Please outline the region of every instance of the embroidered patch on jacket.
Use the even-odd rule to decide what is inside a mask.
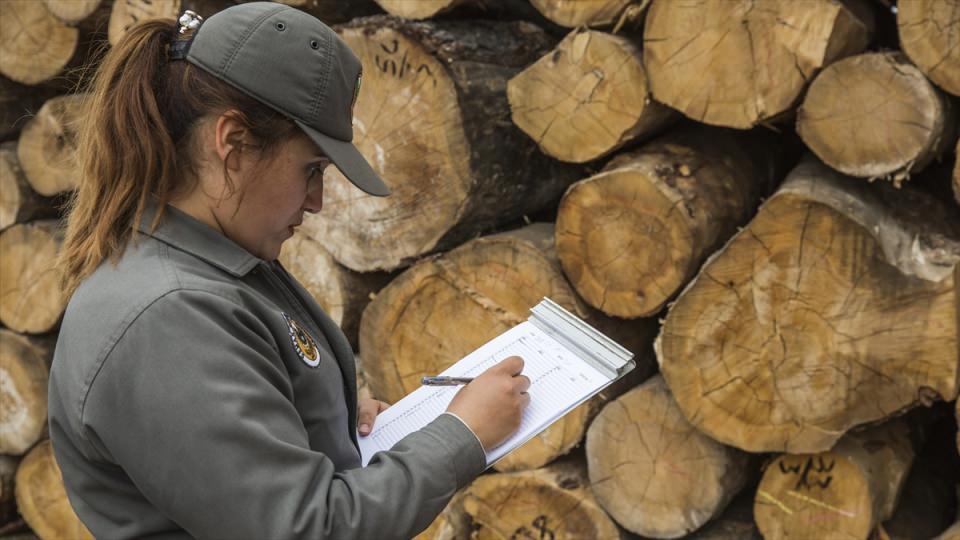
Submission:
[[[295,320],[285,313],[282,313],[288,327],[288,332],[299,357],[306,364],[311,367],[317,367],[320,362],[320,358],[319,349],[311,336],[306,332],[302,328]]]

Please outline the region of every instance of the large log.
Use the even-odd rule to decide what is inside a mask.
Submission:
[[[899,419],[861,432],[851,433],[840,439],[832,450],[816,454],[780,455],[768,466],[760,482],[755,500],[754,515],[759,528],[765,538],[815,538],[819,540],[834,540],[867,539],[879,523],[893,514],[902,488],[915,457],[915,442],[907,424]]]
[[[0,454],[22,455],[40,439],[43,433],[47,415],[47,393],[48,369],[47,361],[51,351],[43,343],[37,343],[25,336],[19,335],[9,330],[0,328],[0,385],[2,389],[3,399],[0,405],[0,432],[4,433],[0,441]]]
[[[74,189],[79,181],[79,170],[77,158],[77,137],[86,101],[86,94],[72,94],[55,97],[46,102],[36,115],[25,126],[18,142],[17,150],[20,164],[29,182],[36,192],[45,196],[52,196]]]
[[[634,321],[628,324],[605,320],[595,312],[591,315],[584,311],[570,286],[564,279],[552,248],[552,225],[535,224],[511,233],[477,239],[441,256],[427,259],[410,268],[381,290],[364,312],[360,327],[360,352],[375,397],[392,402],[419,387],[421,377],[438,373],[492,338],[526,319],[530,308],[546,296],[568,309],[585,316],[586,320],[636,353],[638,366],[626,379],[634,384],[650,373],[651,359],[646,352],[652,332],[652,321]],[[608,388],[598,396],[575,409],[549,428],[498,462],[495,466],[500,471],[537,468],[570,451],[582,438],[589,420],[602,402],[625,390],[625,381]]]
[[[567,277],[587,302],[610,315],[628,318],[653,315],[693,276],[705,258],[747,221],[762,197],[770,193],[793,162],[792,154],[769,133],[746,133],[702,126],[672,132],[632,152],[616,156],[600,173],[570,186],[558,208],[556,235],[557,251]]]
[[[75,55],[79,41],[79,30],[66,24],[53,15],[42,2],[34,0],[6,0],[0,4],[0,74],[22,84],[33,85],[49,80],[61,73]]]
[[[42,197],[33,190],[26,178],[19,164],[16,151],[16,142],[10,141],[0,144],[0,231],[14,224],[35,219],[55,217],[56,211],[53,201]]]
[[[602,32],[580,28],[570,33],[549,53],[510,80],[507,87],[513,122],[536,142],[543,152],[563,161],[581,163],[602,157],[627,144],[649,136],[677,117],[672,110],[657,103],[650,98],[640,50],[630,39]]]
[[[357,350],[360,319],[363,311],[376,291],[382,288],[390,279],[390,275],[382,272],[362,274],[350,270],[337,263],[320,242],[297,230],[294,237],[284,243],[279,259],[289,272],[296,277],[346,335],[352,346]]]
[[[63,240],[63,232],[56,221],[46,220],[14,225],[0,233],[0,253],[4,254],[0,260],[0,322],[12,330],[23,333],[43,333],[52,329],[60,319],[67,301],[60,286],[60,272],[55,265],[59,250]]]
[[[36,445],[22,460],[17,471],[15,481],[15,490],[17,503],[20,513],[36,534],[43,540],[61,539],[82,540],[92,540],[93,536],[79,520],[68,501],[63,484],[61,472],[54,458],[51,442],[47,439]]]
[[[615,540],[628,537],[604,512],[596,502],[590,490],[583,463],[575,460],[564,460],[548,467],[529,471],[483,475],[461,491],[450,512],[456,515],[449,520],[469,522],[470,538],[478,540],[511,539],[603,539]]]
[[[825,163],[845,174],[872,179],[880,177],[892,179],[897,185],[938,157],[953,144],[956,125],[955,114],[946,95],[934,87],[919,69],[912,65],[901,52],[864,54],[838,61],[822,71],[813,82],[797,114],[797,131],[809,148]]]
[[[646,16],[644,35],[644,60],[654,98],[703,123],[738,128],[748,128],[789,111],[818,70],[838,59],[864,50],[871,40],[873,24],[870,8],[860,10],[861,1],[841,3],[829,0],[766,0],[760,4],[750,0],[705,0],[681,2],[669,0],[654,0]]]
[[[662,377],[656,376],[606,405],[590,426],[585,441],[590,484],[599,504],[622,526],[632,532],[649,538],[680,538],[699,528],[722,511],[744,485],[749,474],[747,454],[719,443],[701,433],[685,419],[671,396]]]
[[[960,23],[960,4],[955,0],[899,0],[897,4],[897,23],[900,47],[907,56],[938,86],[951,94],[960,96],[960,37],[955,30]]]
[[[671,307],[656,343],[661,370],[686,418],[714,439],[750,451],[818,452],[828,450],[849,427],[880,420],[920,403],[957,396],[958,362],[957,262],[960,258],[960,230],[955,213],[934,199],[908,189],[896,190],[889,185],[854,182],[810,157],[793,170],[781,188],[760,209],[758,215],[719,252],[712,257]]]
[[[405,265],[427,252],[447,249],[483,231],[554,203],[578,173],[536,152],[535,143],[510,123],[505,88],[507,80],[546,51],[553,40],[536,27],[525,22],[453,21],[411,22],[384,16],[354,20],[341,30],[343,38],[363,61],[363,86],[357,102],[354,119],[354,142],[392,189],[391,197],[379,198],[362,194],[335,170],[326,178],[324,211],[306,218],[303,229],[322,242],[340,263],[356,271],[389,270]]]

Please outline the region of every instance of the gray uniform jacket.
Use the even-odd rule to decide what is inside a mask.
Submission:
[[[77,289],[67,308],[56,347],[49,387],[50,435],[70,501],[79,516],[97,538],[170,538],[279,539],[296,538],[407,538],[426,526],[455,492],[485,469],[484,452],[474,434],[454,416],[443,415],[361,468],[355,433],[357,400],[354,361],[347,339],[304,289],[277,263],[260,260],[216,231],[169,206],[164,221],[154,233],[145,234],[155,208],[144,218],[139,241],[130,245],[117,266],[106,262]]]

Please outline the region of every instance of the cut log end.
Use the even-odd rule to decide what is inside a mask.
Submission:
[[[79,175],[77,159],[77,137],[86,99],[85,94],[62,95],[48,100],[24,128],[18,143],[17,151],[21,166],[29,182],[36,192],[42,195],[51,196],[74,189],[79,181]]]
[[[650,99],[639,49],[627,39],[602,32],[580,29],[571,33],[552,51],[509,81],[507,88],[514,123],[536,141],[545,153],[563,161],[581,163],[597,159],[628,143],[651,133],[674,118],[673,112]]]
[[[43,0],[44,4],[51,13],[63,22],[75,24],[83,20],[95,12],[101,4],[102,0]]]
[[[93,536],[76,516],[67,498],[60,470],[54,458],[52,446],[49,440],[45,440],[34,447],[21,462],[17,471],[15,491],[18,508],[24,519],[35,533],[42,538],[67,538],[79,540],[92,540]]]
[[[702,434],[685,419],[673,400],[662,377],[657,376],[608,404],[592,423],[587,435],[586,451],[591,485],[599,503],[620,525],[637,534],[657,538],[677,538],[697,529],[721,512],[743,486],[747,476],[747,454],[718,443]]]
[[[23,84],[32,85],[47,81],[60,73],[74,55],[79,39],[79,31],[60,20],[51,13],[43,2],[32,0],[5,0],[0,7],[0,73],[13,80]]]
[[[822,164],[809,162],[796,169],[781,189],[760,210],[756,218],[702,268],[701,273],[673,305],[657,343],[661,370],[689,420],[717,440],[751,451],[813,452],[827,450],[849,427],[885,418],[931,397],[950,400],[957,394],[958,359],[955,273],[950,265],[942,272],[920,266],[913,275],[899,270],[927,257],[908,254],[914,232],[885,213],[884,206],[867,194],[867,187],[837,176]],[[902,243],[907,247],[903,264],[890,246]],[[853,197],[848,190],[862,188]]]
[[[48,352],[45,348],[33,343],[27,337],[19,335],[6,329],[0,329],[0,389],[4,398],[0,401],[0,430],[4,435],[0,443],[0,454],[21,455],[37,442],[43,433],[47,415],[47,385],[48,373],[45,356]]]
[[[960,96],[960,37],[953,29],[960,25],[960,13],[955,2],[936,0],[903,0],[897,3],[897,22],[900,46],[905,53],[926,75],[932,81],[944,90],[954,95]]]
[[[826,68],[812,84],[797,115],[797,130],[804,141],[818,157],[833,168],[848,175],[866,178],[889,177],[898,184],[914,172],[919,171],[945,150],[950,141],[954,120],[947,99],[901,53],[872,53],[845,59]],[[878,86],[878,80],[886,81]]]
[[[616,0],[585,2],[581,0],[530,0],[534,7],[548,19],[561,26],[572,28],[583,26],[598,27],[611,27],[619,21],[625,10],[638,0]]]
[[[59,320],[65,308],[66,299],[60,286],[60,273],[54,268],[62,240],[62,233],[56,221],[39,221],[13,226],[0,233],[0,251],[3,255],[0,265],[0,322],[17,332],[44,333],[53,328]]]

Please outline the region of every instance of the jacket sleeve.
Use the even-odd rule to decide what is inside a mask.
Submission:
[[[275,341],[265,325],[233,301],[208,292],[179,290],[161,298],[139,315],[110,352],[87,395],[83,409],[84,437],[106,457],[120,466],[149,501],[196,538],[408,538],[426,527],[458,489],[468,483],[485,468],[484,451],[468,428],[456,418],[446,414],[399,442],[390,452],[381,453],[365,468],[337,472],[330,458],[309,449],[307,433],[291,399],[293,395]]]

